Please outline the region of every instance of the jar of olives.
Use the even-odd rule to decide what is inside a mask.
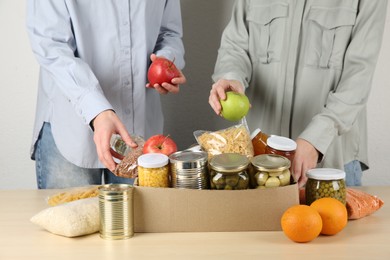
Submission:
[[[305,191],[306,204],[309,205],[316,200],[325,197],[330,197],[340,200],[345,206],[346,202],[346,193],[345,176],[345,172],[341,170],[337,169],[329,168],[317,168],[309,170],[306,174],[308,180],[306,184]]]
[[[249,177],[247,172],[247,168],[249,164],[249,159],[244,155],[236,153],[223,153],[225,154],[214,155],[209,164],[210,168],[210,188],[220,190],[240,190],[248,188],[249,181]]]
[[[274,187],[285,186],[290,184],[291,174],[289,169],[290,167],[290,161],[285,157],[280,155],[272,154],[264,154],[253,157],[251,161],[252,169],[250,174],[251,180],[252,188],[269,188]]]

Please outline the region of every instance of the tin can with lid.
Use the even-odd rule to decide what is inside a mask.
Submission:
[[[274,154],[262,154],[264,155],[259,155],[252,158],[251,163],[252,168],[250,172],[252,188],[267,188],[283,186],[290,185],[292,176],[291,177],[290,166],[290,161],[285,157],[280,155]]]
[[[249,176],[247,170],[249,164],[249,160],[247,156],[236,153],[226,153],[213,156],[209,163],[210,167],[210,189],[227,190],[238,190],[247,189],[249,185]]]
[[[209,155],[205,152],[201,151],[196,151],[186,150],[173,153],[169,156],[171,173],[172,179],[172,187],[176,188],[193,189],[208,189],[209,184],[207,159]]]
[[[137,170],[138,168],[138,180],[139,186],[154,187],[170,187],[169,164],[168,166],[169,158],[165,154],[157,153],[150,153],[141,155],[137,160],[138,164]]]
[[[341,170],[337,169],[329,168],[317,168],[307,171],[306,175],[308,179],[305,188],[305,194],[306,204],[309,205],[316,200],[322,198],[326,197],[330,197],[340,200],[345,206],[346,202],[346,193],[345,176],[345,172]]]
[[[99,206],[100,228],[100,237],[105,239],[114,240],[131,238],[134,234],[134,226],[133,195],[134,187],[127,184],[108,184],[99,187]]]

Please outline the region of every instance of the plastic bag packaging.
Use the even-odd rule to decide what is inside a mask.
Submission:
[[[60,192],[48,197],[47,202],[50,206],[54,206],[65,203],[73,201],[87,198],[96,197],[98,196],[98,191],[99,185],[90,185],[92,186],[79,187],[68,189],[62,192]]]
[[[244,118],[241,123],[222,130],[214,131],[215,132],[210,131],[198,130],[193,133],[198,143],[204,151],[208,152],[208,158],[210,159],[214,156],[218,154],[227,153],[237,153],[245,155],[249,158],[253,157],[254,152],[249,130]]]
[[[384,203],[381,199],[376,196],[367,193],[356,189],[351,188],[347,188],[346,200],[347,202],[348,219],[352,220],[353,219],[357,219],[362,218],[371,214],[378,210],[382,207]]]
[[[115,139],[118,141],[112,143],[111,145],[114,150],[125,156],[117,165],[113,173],[118,177],[131,178],[136,178],[138,175],[137,164],[137,160],[140,155],[142,155],[143,147],[145,142],[143,138],[139,136],[131,136],[134,142],[136,142],[138,146],[135,148],[130,148],[124,143],[122,139]]]
[[[353,220],[362,218],[371,214],[377,211],[383,206],[384,202],[378,197],[359,190],[347,187],[346,192],[346,206],[349,220]],[[306,204],[305,193],[305,188],[299,188],[299,196],[300,204]]]
[[[98,198],[86,198],[88,199],[83,199],[47,208],[39,212],[30,219],[31,222],[54,234],[69,237],[75,237],[94,233],[99,231],[100,226],[99,215],[99,203]]]

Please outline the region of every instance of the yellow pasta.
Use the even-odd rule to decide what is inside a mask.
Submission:
[[[49,197],[47,203],[51,206],[55,206],[60,204],[77,200],[81,199],[94,197],[98,196],[98,187],[100,186],[95,185],[94,186],[82,187],[73,188],[69,190],[55,194]]]
[[[215,155],[223,153],[238,153],[249,157],[253,157],[253,148],[249,132],[244,125],[240,125],[214,132],[205,132],[198,137],[197,140],[199,144],[204,150],[208,152],[209,159]]]

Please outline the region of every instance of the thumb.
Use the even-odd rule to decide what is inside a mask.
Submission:
[[[133,148],[137,147],[138,146],[131,137],[129,133],[127,131],[124,126],[122,127],[118,127],[118,133],[121,137],[124,142],[129,146]]]
[[[150,56],[150,60],[153,62],[157,57],[153,52]]]

